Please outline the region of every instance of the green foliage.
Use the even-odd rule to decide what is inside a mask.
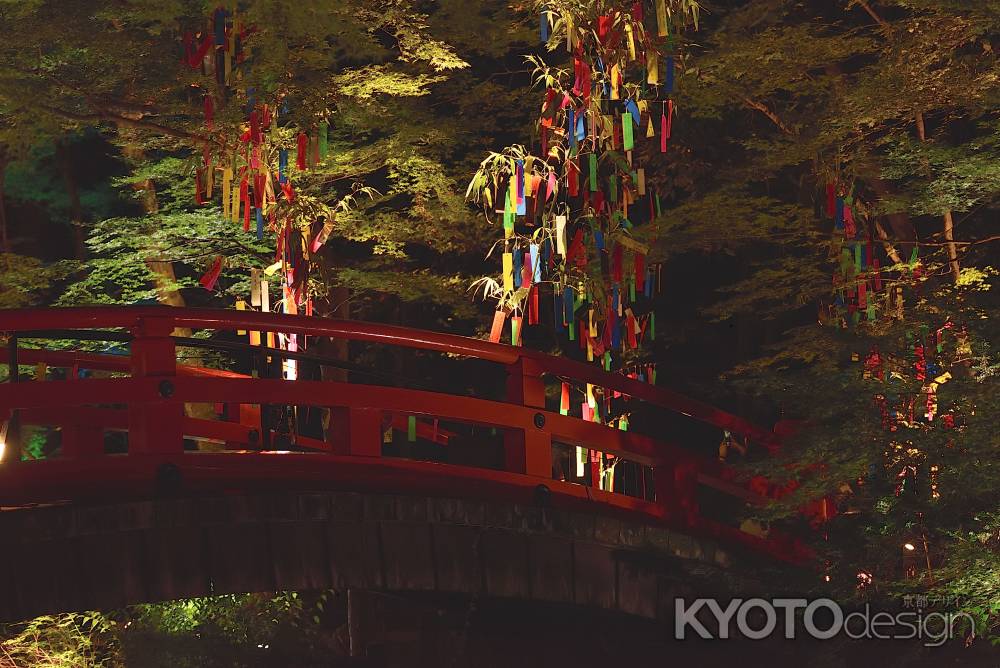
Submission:
[[[42,304],[52,299],[52,285],[66,276],[71,267],[66,263],[45,264],[37,258],[9,253],[0,254],[0,308],[18,308]]]
[[[151,631],[171,635],[216,635],[237,646],[273,642],[277,632],[285,625],[300,626],[304,632],[313,626],[312,613],[315,602],[305,605],[300,595],[293,591],[271,595],[255,594],[226,595],[135,606],[131,612],[136,631]]]
[[[117,623],[100,612],[85,612],[42,616],[20,625],[15,625],[0,643],[0,665],[11,668],[76,668],[83,666],[98,668],[112,665],[116,649]]]

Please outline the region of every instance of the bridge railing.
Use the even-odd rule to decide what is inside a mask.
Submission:
[[[255,481],[260,484],[335,483],[413,488],[425,485],[449,493],[536,493],[540,485],[560,503],[582,499],[749,546],[784,559],[801,560],[802,552],[777,535],[763,539],[702,516],[697,501],[699,485],[707,485],[743,501],[759,501],[737,484],[723,480],[717,463],[671,443],[546,410],[544,378],[552,375],[598,386],[766,443],[773,439],[772,434],[734,415],[663,388],[604,371],[595,366],[519,348],[453,335],[379,324],[241,311],[155,307],[99,307],[91,308],[0,310],[0,331],[9,335],[9,383],[0,384],[0,419],[8,418],[12,427],[0,476],[0,504],[54,501],[138,484],[139,489],[154,464],[156,477],[167,471],[206,489]],[[268,332],[371,342],[479,359],[503,365],[507,375],[505,401],[420,390],[341,382],[256,378],[230,372],[188,367],[177,363],[177,329]],[[430,463],[389,461],[381,457],[384,414],[416,415],[503,430],[503,470],[489,471]],[[222,404],[239,407],[275,405],[317,406],[332,411],[329,441],[302,438],[300,443],[317,454],[252,452],[268,439],[259,425],[185,417],[184,404]],[[653,500],[612,494],[551,479],[553,442],[613,454],[651,469]],[[26,349],[17,341],[46,331],[122,334],[129,344],[129,357]],[[51,461],[18,463],[17,422],[59,425],[63,430],[61,456]],[[129,373],[126,377],[44,382],[20,382],[18,366],[33,362]],[[229,454],[184,456],[184,436],[212,438],[248,445],[239,458]],[[109,427],[128,431],[126,456],[104,455],[103,431]],[[288,355],[287,351],[265,348],[266,354]]]

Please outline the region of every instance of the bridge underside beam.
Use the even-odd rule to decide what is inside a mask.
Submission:
[[[14,537],[0,554],[0,620],[19,620],[54,611],[113,608],[135,603],[235,592],[356,588],[395,591],[415,591],[530,600],[587,606],[655,619],[668,615],[663,603],[683,593],[691,576],[686,563],[721,574],[733,557],[710,540],[604,516],[508,503],[485,503],[446,498],[348,493],[292,493],[173,499],[109,505],[46,507],[0,513],[0,531]]]

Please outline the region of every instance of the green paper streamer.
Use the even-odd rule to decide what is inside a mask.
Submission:
[[[859,273],[862,271],[862,247],[860,243],[856,243],[854,250],[854,267],[856,272]]]
[[[589,176],[590,192],[596,192],[598,189],[597,173],[598,169],[597,157],[595,153],[589,153]]]
[[[618,200],[618,187],[617,178],[614,174],[609,177],[609,201],[615,204]]]
[[[849,275],[852,262],[852,255],[850,249],[845,246],[842,250],[842,254],[840,266],[841,275],[845,277]]]
[[[604,363],[604,370],[611,372],[611,355],[609,351],[605,351],[603,359]]]
[[[321,161],[327,157],[328,149],[328,123],[325,121],[319,124],[318,133],[318,140],[319,144],[318,148]]]
[[[651,341],[655,340],[655,312],[651,312],[649,318],[649,336]]]
[[[918,255],[919,247],[915,245],[912,251],[911,256],[909,260],[909,264],[915,264],[918,259]]]
[[[575,323],[571,323],[573,322],[567,324],[569,335],[569,341],[575,341]]]
[[[511,345],[516,345],[518,334],[518,324],[517,320],[513,319],[511,321]]]
[[[869,322],[875,321],[876,315],[875,305],[870,299],[867,309],[867,318]]]
[[[635,281],[634,276],[630,277],[628,282],[629,286],[629,296],[630,302],[634,303],[636,301],[635,290]]]
[[[504,199],[504,206],[503,223],[506,239],[513,235],[514,225],[516,215],[514,207],[511,201],[509,189]]]
[[[656,193],[654,197],[655,201],[655,205],[656,215],[659,217],[661,214],[661,206],[660,199],[658,193]]]
[[[631,113],[629,111],[625,111],[622,115],[623,145],[624,150],[627,151],[633,150],[634,146],[633,129],[633,121]]]
[[[407,433],[407,440],[410,442],[416,442],[416,417],[412,415],[408,416]]]

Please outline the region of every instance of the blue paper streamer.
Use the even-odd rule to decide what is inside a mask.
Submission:
[[[279,149],[279,177],[278,179],[280,184],[284,184],[287,182],[288,154],[288,149]]]
[[[540,283],[542,279],[542,270],[541,263],[539,260],[539,253],[540,249],[538,244],[531,244],[529,247],[529,253],[531,265],[533,273],[533,283]]]
[[[517,204],[516,211],[517,215],[526,215],[526,199],[524,195],[525,190],[524,185],[524,160],[517,160],[515,169],[516,181],[516,186]]]
[[[553,295],[554,317],[554,325],[556,330],[561,333],[565,328],[563,324],[564,313],[563,300],[563,295],[555,291]]]
[[[632,116],[633,121],[635,125],[641,127],[641,116],[640,111],[635,101],[630,98],[626,103],[625,108]]]

